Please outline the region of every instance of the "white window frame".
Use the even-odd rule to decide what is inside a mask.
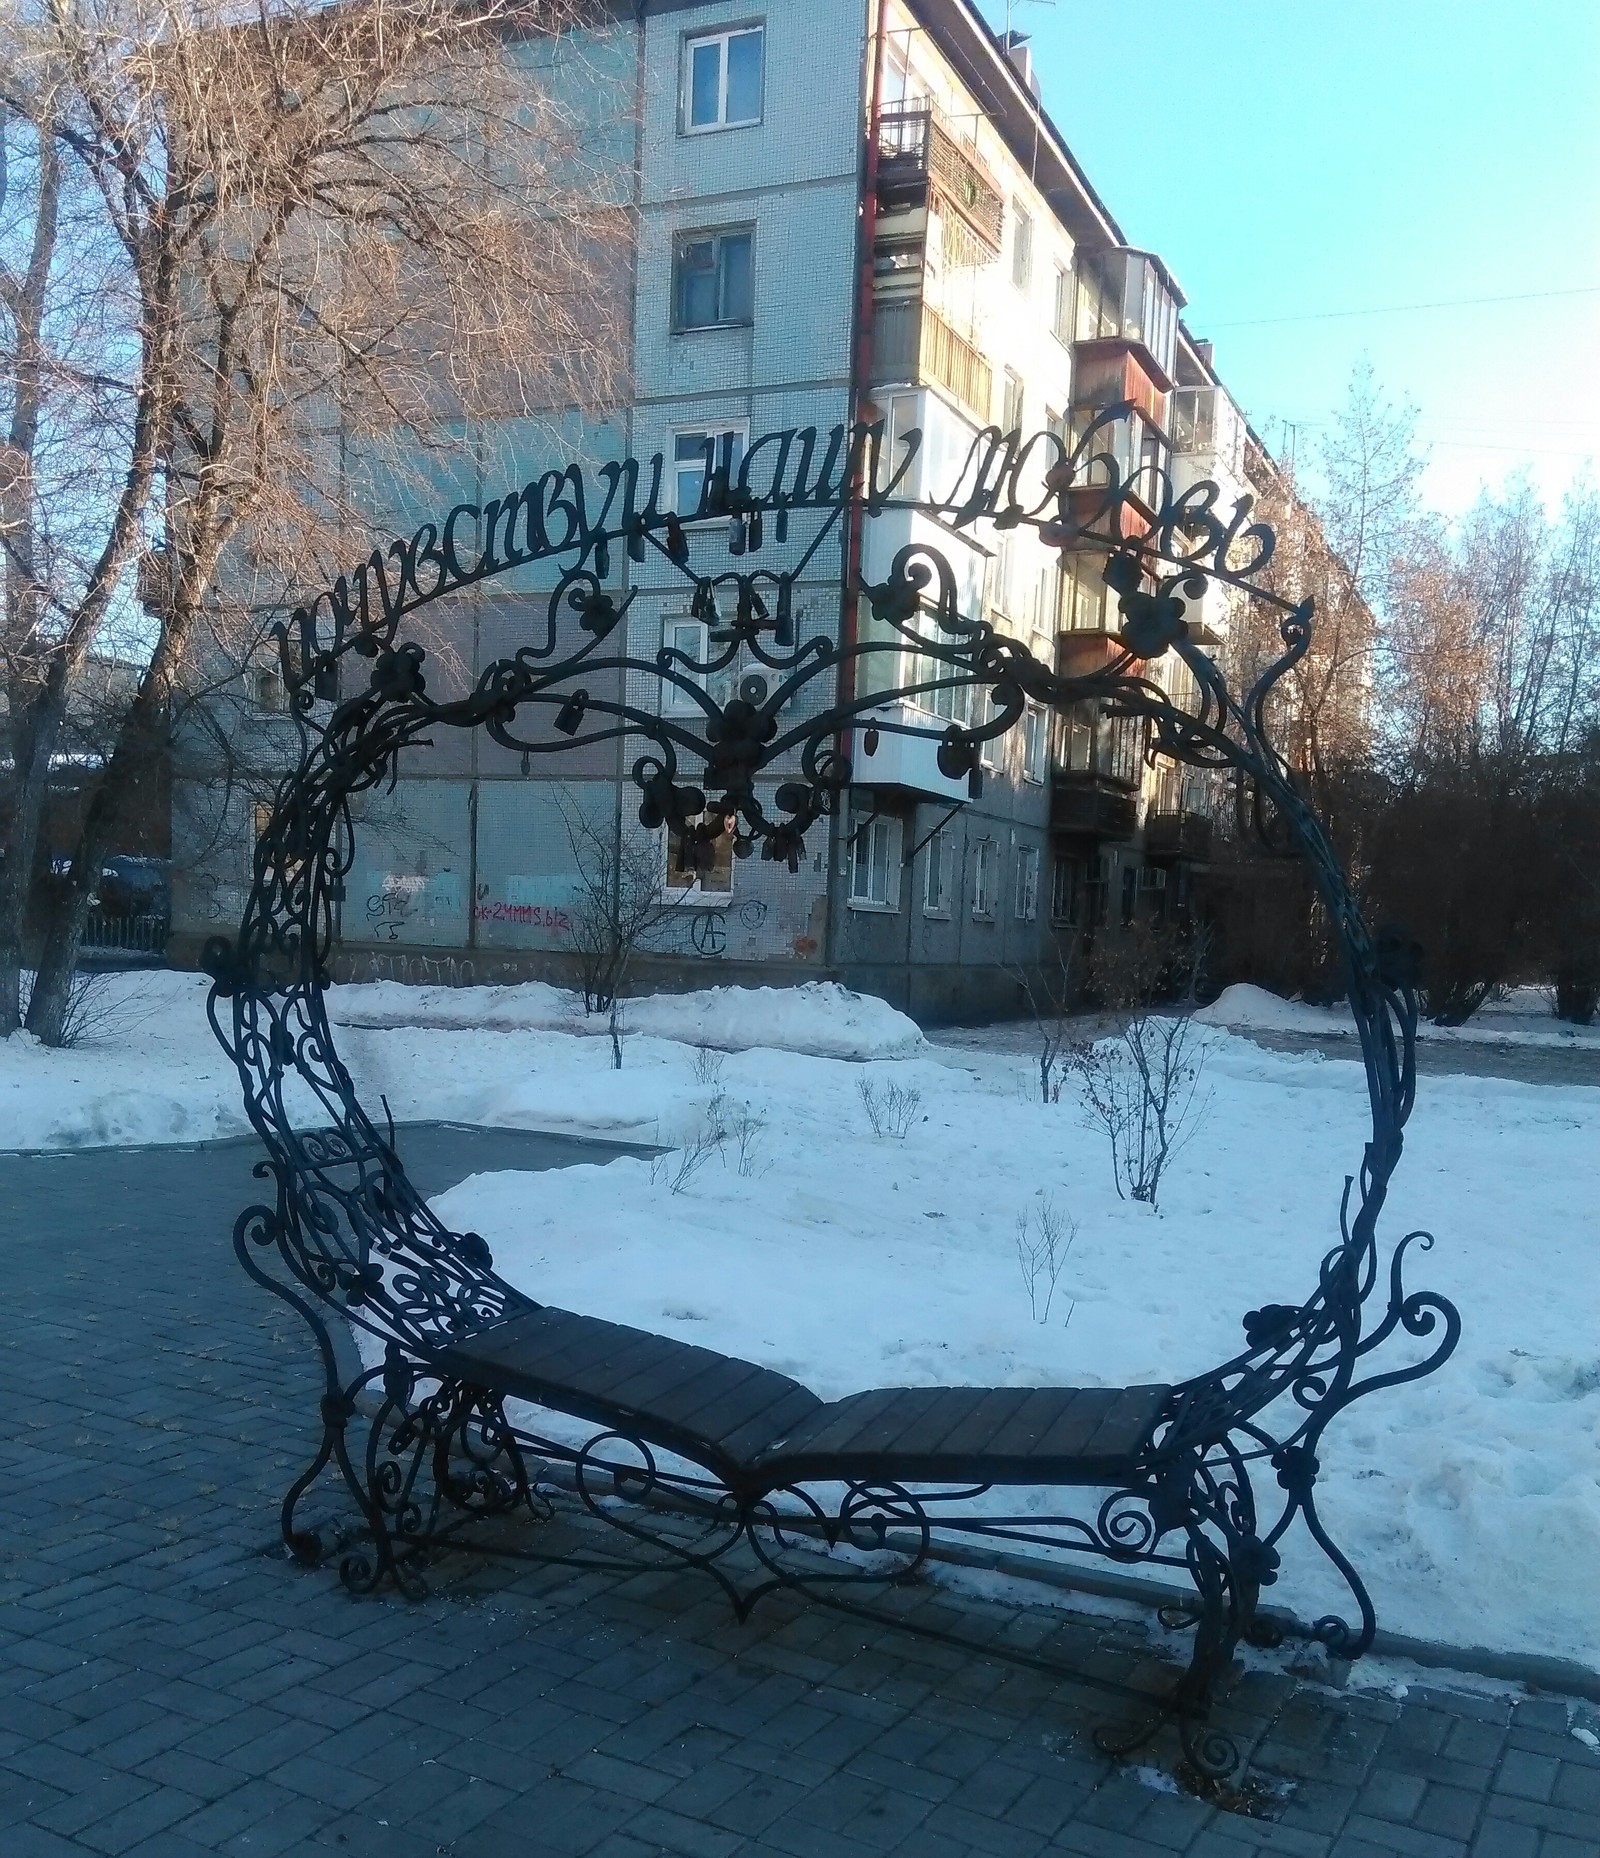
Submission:
[[[766,63],[764,21],[750,21],[714,31],[684,36],[680,73],[680,132],[686,135],[712,134],[732,129],[758,126],[764,118]],[[761,76],[757,113],[754,117],[731,119],[727,117],[728,97],[729,41],[753,33],[761,38]],[[713,122],[696,124],[691,121],[693,60],[696,49],[712,44],[719,45],[718,116]]]
[[[703,663],[709,659],[709,628],[706,622],[678,615],[668,615],[662,621],[662,647],[680,650],[685,649],[673,635],[691,630],[697,635],[697,642],[693,650],[694,659]],[[705,713],[688,695],[670,682],[664,680],[661,685],[662,715],[685,716],[704,719]],[[681,666],[674,666],[677,675],[684,677],[711,696],[710,673],[696,673]]]
[[[1014,894],[1014,913],[1017,920],[1027,922],[1037,921],[1040,866],[1040,852],[1036,846],[1024,846],[1017,849]]]
[[[1075,293],[1073,276],[1069,266],[1057,262],[1054,267],[1054,300],[1052,306],[1052,331],[1058,341],[1067,346],[1072,344],[1074,336]]]
[[[927,859],[924,878],[923,913],[926,917],[948,921],[952,913],[954,865],[954,835],[951,827],[946,824],[933,833],[926,847]]]
[[[1002,371],[1002,398],[1001,423],[1003,430],[1021,429],[1025,423],[1027,394],[1025,378],[1015,369],[1006,366]]]
[[[1034,220],[1032,214],[1016,200],[1012,200],[1012,283],[1024,295],[1031,291],[1033,276],[1034,246]]]
[[[1022,778],[1032,785],[1043,785],[1047,778],[1049,762],[1048,712],[1041,706],[1030,703],[1025,708],[1023,724]]]
[[[670,491],[673,510],[686,523],[726,520],[712,517],[696,517],[693,510],[687,511],[681,507],[679,497],[680,489],[678,447],[680,440],[712,441],[715,447],[713,469],[720,461],[724,441],[730,434],[736,441],[733,454],[732,475],[735,479],[749,443],[748,421],[730,421],[714,426],[703,424],[673,428],[670,435],[672,441],[670,463],[671,476]],[[694,507],[698,510],[698,495]],[[702,466],[702,484],[705,478]]]
[[[998,841],[990,836],[983,836],[973,841],[973,885],[972,916],[980,920],[994,920],[996,913],[998,878]]]
[[[889,914],[900,911],[902,823],[896,816],[867,811],[859,818],[852,812],[848,853],[848,906],[853,909]],[[875,875],[883,877],[883,897],[872,895]]]

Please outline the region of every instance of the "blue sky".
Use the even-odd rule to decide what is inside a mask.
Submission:
[[[1012,25],[1031,34],[1046,105],[1131,242],[1160,251],[1188,294],[1190,330],[1215,339],[1218,368],[1259,429],[1282,452],[1290,421],[1304,461],[1341,399],[1353,366],[1365,355],[1390,393],[1413,401],[1430,458],[1424,493],[1451,512],[1522,465],[1552,500],[1591,458],[1600,477],[1600,0],[1148,0],[1133,8],[1114,0],[1012,0]],[[1455,307],[1373,315],[1326,313],[1444,302]],[[1006,0],[981,0],[992,26],[1005,26]],[[1468,304],[1459,300],[1511,296],[1522,301]]]

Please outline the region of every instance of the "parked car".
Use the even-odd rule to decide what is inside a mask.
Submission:
[[[170,918],[170,860],[165,858],[117,854],[102,864],[98,893],[98,909],[107,916]]]

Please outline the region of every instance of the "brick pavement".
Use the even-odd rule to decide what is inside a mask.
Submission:
[[[310,1348],[289,1313],[247,1284],[227,1244],[233,1214],[250,1188],[245,1147],[0,1158],[0,1242],[9,1319],[0,1333],[0,1385],[9,1422],[0,1445],[0,1852],[7,1858],[304,1854],[394,1858],[648,1858],[648,1854],[1030,1858],[1045,1852],[1107,1857],[1595,1858],[1600,1854],[1600,1755],[1570,1734],[1568,1704],[1415,1689],[1400,1703],[1252,1671],[1229,1694],[1227,1718],[1253,1741],[1260,1818],[1161,1791],[1157,1768],[1120,1769],[1094,1753],[1088,1733],[1109,1705],[1095,1690],[779,1597],[741,1628],[704,1584],[483,1566],[450,1576],[428,1601],[352,1600],[330,1572],[296,1570],[274,1551],[276,1501],[310,1452],[314,1380]],[[1140,1685],[1158,1672],[1159,1640],[1136,1622],[967,1599],[922,1586],[890,1603],[988,1640],[1051,1649],[1082,1673]],[[478,1167],[556,1165],[579,1151],[553,1138],[432,1130],[407,1139],[415,1176],[430,1193]]]

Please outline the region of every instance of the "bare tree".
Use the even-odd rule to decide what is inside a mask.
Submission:
[[[665,863],[660,838],[631,830],[609,811],[598,820],[568,788],[556,793],[574,869],[574,894],[570,911],[570,941],[578,963],[578,976],[585,1014],[606,1013],[614,1069],[623,1068],[624,1004],[637,956],[656,942],[657,934],[677,913],[666,889]]]
[[[1325,809],[1340,768],[1369,754],[1374,720],[1370,700],[1381,613],[1389,594],[1392,569],[1418,522],[1417,484],[1424,464],[1414,442],[1415,414],[1388,402],[1365,364],[1353,375],[1344,406],[1318,453],[1314,481],[1302,483],[1294,471],[1253,448],[1248,465],[1257,495],[1256,517],[1274,527],[1278,545],[1264,582],[1284,598],[1315,600],[1316,618],[1309,648],[1271,699],[1274,738]],[[1243,686],[1283,649],[1266,608],[1246,608],[1231,647]]]
[[[1033,1206],[1024,1208],[1015,1216],[1018,1261],[1034,1321],[1042,1325],[1047,1324],[1059,1277],[1078,1234],[1078,1222],[1060,1210],[1048,1192]],[[1066,1317],[1069,1324],[1075,1306],[1075,1300]]]
[[[1035,968],[1016,967],[1012,971],[1026,999],[1038,1033],[1038,1064],[1041,1101],[1047,1104],[1059,1101],[1061,1088],[1069,1072],[1079,991],[1070,942],[1059,936],[1052,939],[1050,949]]]
[[[584,152],[582,126],[564,105],[578,0],[352,0],[266,0],[254,13],[180,0],[86,0],[10,10],[0,28],[0,528],[6,567],[1,659],[14,781],[0,864],[0,1036],[17,1025],[23,930],[52,758],[86,657],[117,632],[137,640],[145,674],[111,729],[66,880],[49,899],[27,1024],[47,1041],[59,1038],[89,897],[127,800],[163,754],[178,710],[251,657],[288,586],[325,576],[368,523],[379,485],[399,486],[410,461],[460,445],[459,421],[613,400],[621,351],[618,267],[627,221]]]
[[[1114,1029],[1105,1038],[1080,1040],[1071,1054],[1086,1108],[1108,1137],[1117,1193],[1155,1206],[1169,1163],[1196,1129],[1207,1100],[1198,1091],[1207,1053],[1205,1032],[1189,1013],[1203,962],[1203,937],[1180,935],[1158,924],[1140,923],[1121,936],[1102,939],[1091,958],[1089,981]]]

